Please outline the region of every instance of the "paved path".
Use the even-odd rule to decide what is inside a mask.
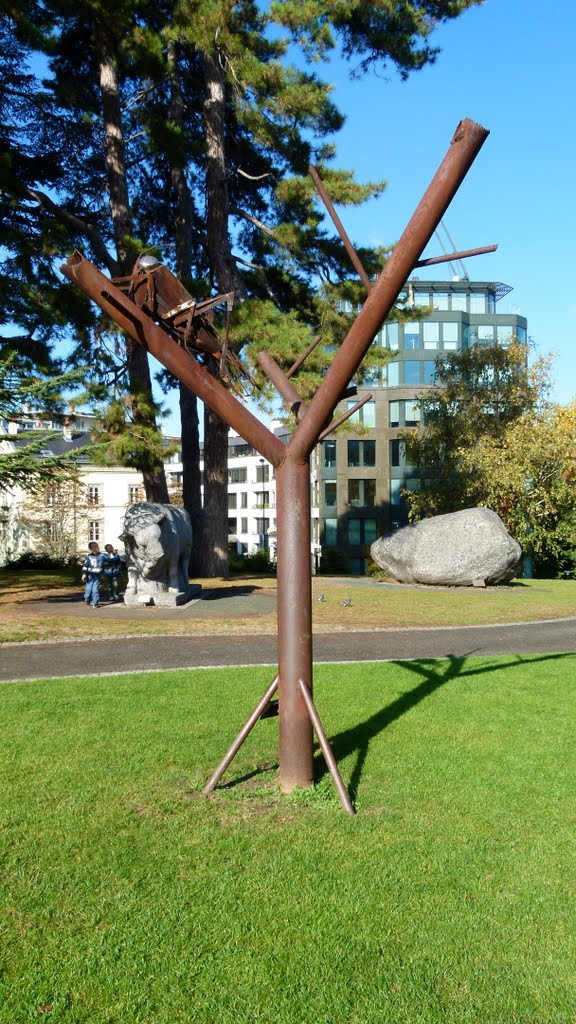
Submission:
[[[221,637],[145,636],[111,641],[106,639],[50,643],[8,644],[0,648],[0,682],[88,674],[144,671],[209,666],[276,664],[276,640],[274,635]],[[314,660],[320,662],[338,662],[372,660],[399,660],[503,654],[576,653],[576,618],[548,622],[455,628],[403,629],[388,629],[377,631],[316,634],[314,638]]]

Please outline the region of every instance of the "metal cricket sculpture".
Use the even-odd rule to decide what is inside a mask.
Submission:
[[[205,794],[213,790],[257,720],[275,710],[272,699],[278,690],[280,786],[283,792],[313,785],[313,732],[317,737],[344,810],[355,813],[313,701],[312,599],[310,545],[310,456],[317,443],[355,410],[333,420],[334,411],[386,318],[415,267],[494,250],[495,246],[424,260],[420,257],[489,133],[472,120],[460,121],[447,153],[375,284],[364,278],[368,296],[308,406],[303,403],[290,377],[300,359],[286,375],[268,353],[262,352],[258,362],[294,415],[295,429],[287,446],[239,401],[226,382],[240,377],[251,378],[238,359],[228,350],[226,338],[220,339],[213,325],[212,312],[220,304],[230,309],[233,295],[222,295],[197,303],[168,269],[149,257],[140,257],[131,276],[113,283],[79,253],[74,253],[62,268],[62,272],[106,312],[130,338],[139,343],[276,468],[277,487],[278,672],[204,788]],[[223,377],[217,380],[206,365],[215,360]],[[337,227],[351,257],[354,251],[338,221]]]

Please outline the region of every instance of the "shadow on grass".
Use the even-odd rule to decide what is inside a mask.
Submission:
[[[206,590],[202,597],[203,601],[211,601],[222,600],[227,598],[243,596],[248,596],[252,594],[263,590],[262,586],[254,585],[246,585],[242,586],[235,586],[220,588],[211,588]]]
[[[564,653],[525,657],[519,655],[511,656],[511,661],[466,668],[467,660],[476,653],[472,651],[465,656],[448,655],[446,659],[422,659],[411,661],[397,661],[392,663],[403,667],[421,678],[421,682],[396,700],[378,711],[364,722],[340,733],[330,739],[330,744],[337,763],[357,751],[356,761],[350,779],[348,790],[352,803],[356,801],[362,773],[371,741],[387,727],[443,686],[458,678],[469,677],[516,667],[528,661],[542,663],[573,657],[573,654]],[[316,758],[316,782],[326,775],[328,770],[322,757],[319,753]]]

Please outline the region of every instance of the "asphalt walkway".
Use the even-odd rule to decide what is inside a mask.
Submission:
[[[127,636],[120,639],[98,639],[6,644],[0,648],[0,683],[45,678],[57,678],[75,675],[106,674],[137,671],[142,672],[196,667],[276,664],[276,638],[272,635],[255,634],[248,636]],[[318,662],[343,662],[385,660],[429,659],[503,654],[518,655],[552,653],[576,653],[576,618],[531,623],[453,628],[412,628],[314,634],[314,660]],[[90,610],[95,615],[102,613]]]

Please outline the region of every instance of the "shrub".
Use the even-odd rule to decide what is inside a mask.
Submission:
[[[6,563],[5,569],[10,571],[33,570],[53,570],[73,567],[78,565],[77,559],[73,557],[63,558],[57,558],[45,553],[40,553],[26,552],[22,554]]]
[[[255,553],[246,555],[230,554],[229,559],[229,567],[232,572],[237,573],[248,573],[262,575],[275,575],[276,571],[276,565],[270,560],[268,552],[264,549],[258,549]]]
[[[331,575],[339,575],[348,574],[348,566],[346,558],[335,548],[329,546],[322,554],[320,565],[318,569],[318,574]]]

